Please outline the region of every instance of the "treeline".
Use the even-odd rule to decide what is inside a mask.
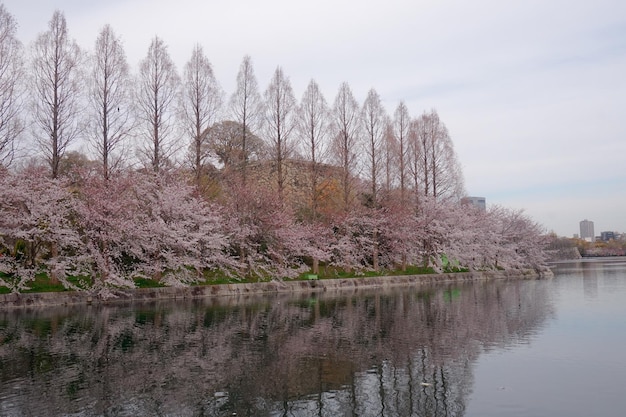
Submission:
[[[0,162],[0,284],[19,291],[41,270],[70,287],[77,285],[67,277],[85,276],[94,287],[133,286],[133,278],[141,276],[174,285],[202,281],[207,270],[239,276],[291,277],[307,269],[317,272],[320,263],[346,270],[405,268],[410,265],[446,266],[449,259],[467,268],[523,267],[541,265],[540,227],[519,212],[498,208],[485,212],[461,203],[464,195],[463,178],[449,133],[435,110],[413,117],[402,101],[390,116],[374,88],[360,105],[346,82],[341,85],[331,106],[313,79],[298,102],[287,77],[279,66],[261,94],[250,57],[243,57],[234,91],[227,100],[202,49],[198,44],[179,75],[163,41],[155,36],[136,74],[132,73],[119,38],[108,24],[100,32],[91,52],[82,51],[69,36],[63,12],[54,12],[47,29],[26,50],[15,36],[17,23],[4,6],[0,7]],[[37,144],[27,162],[15,163],[29,143]],[[69,151],[73,144],[89,144],[89,155]]]

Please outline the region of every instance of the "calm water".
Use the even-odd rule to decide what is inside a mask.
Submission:
[[[310,294],[302,297],[230,298],[185,302],[0,312],[0,416],[92,415],[125,416],[507,416],[626,416],[626,258],[557,264],[555,280],[509,281],[366,293]]]

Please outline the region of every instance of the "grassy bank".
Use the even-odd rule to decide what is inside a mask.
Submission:
[[[319,274],[314,274],[310,271],[301,274],[295,279],[287,279],[283,281],[296,281],[342,279],[370,277],[414,275],[432,274],[436,272],[430,267],[408,266],[405,270],[354,271],[348,271],[328,266],[320,266]],[[204,280],[193,285],[199,286],[233,284],[247,284],[273,281],[271,276],[230,276],[212,271],[206,271]],[[27,282],[28,289],[21,293],[40,293],[73,291],[57,280],[53,280],[45,273],[38,273],[33,281]],[[158,288],[167,286],[162,283],[153,279],[141,278],[134,278],[135,288]],[[68,281],[79,288],[89,290],[88,280],[83,277],[69,277]],[[0,294],[9,294],[12,290],[5,286],[0,286]],[[10,281],[12,277],[0,273],[0,278]],[[466,272],[463,268],[444,272]]]

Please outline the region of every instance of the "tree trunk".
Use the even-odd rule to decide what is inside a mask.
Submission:
[[[49,273],[49,277],[50,283],[54,285],[59,284],[58,276],[57,275],[55,270],[51,270]],[[56,258],[58,255],[58,248],[56,243],[51,243],[50,246],[50,253],[52,258]]]

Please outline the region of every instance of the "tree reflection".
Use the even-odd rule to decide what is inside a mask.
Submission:
[[[553,312],[543,281],[500,281],[453,286],[374,292],[308,294],[300,297],[230,298],[82,308],[77,307],[0,313],[0,415],[47,415],[79,413],[83,415],[328,416],[462,416],[472,387],[472,368],[481,351],[526,342]]]

